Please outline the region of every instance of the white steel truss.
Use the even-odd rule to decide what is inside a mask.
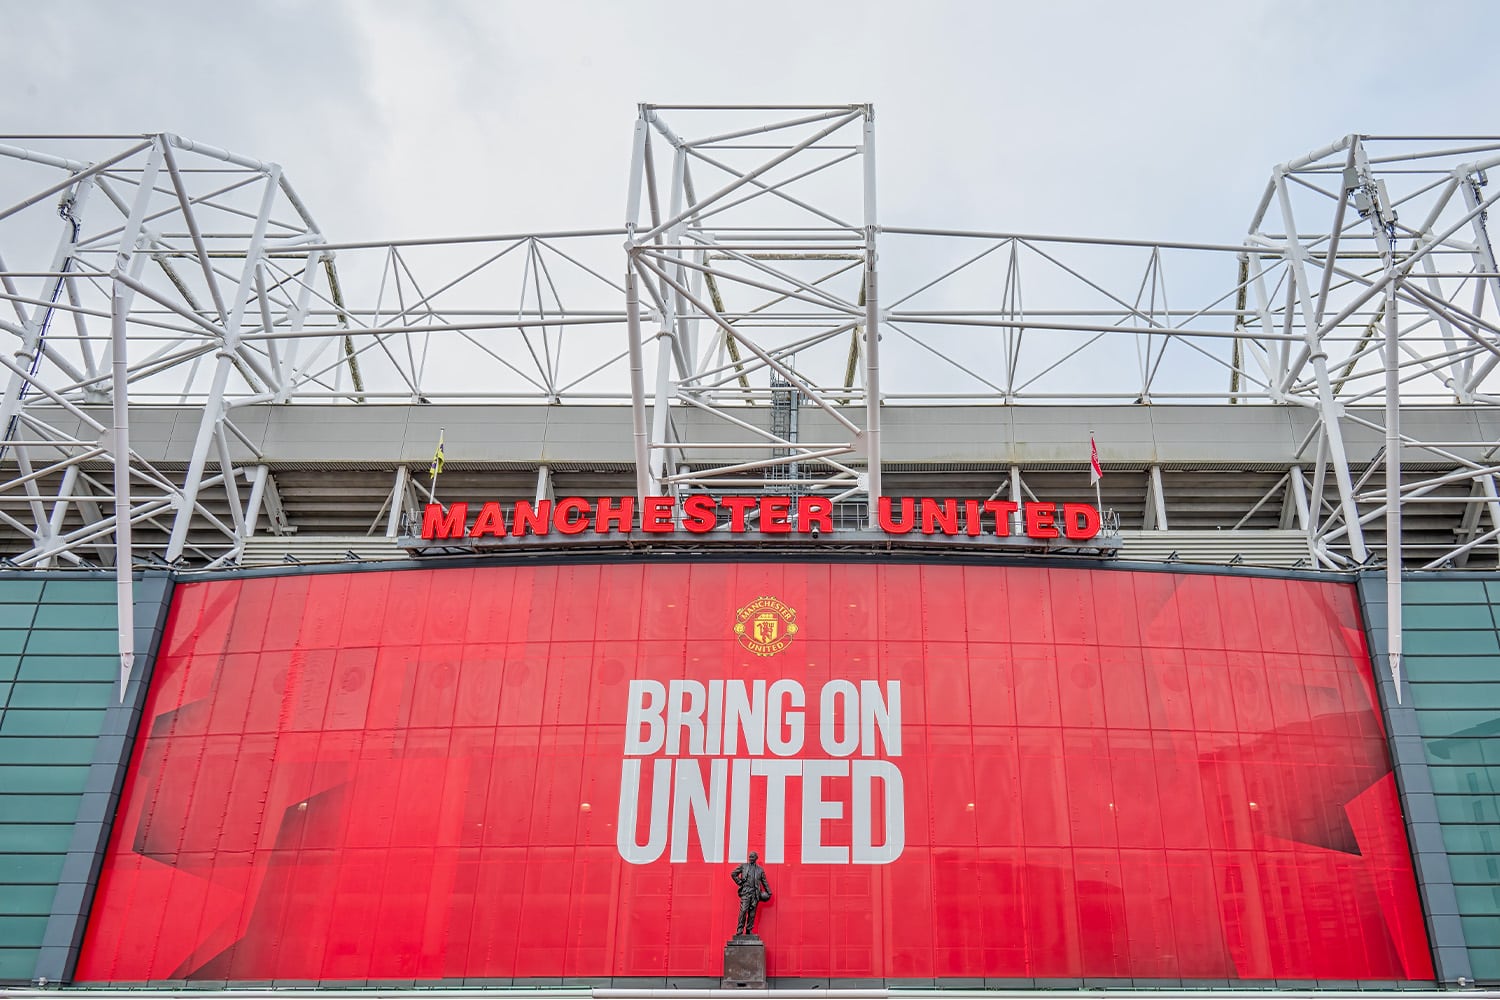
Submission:
[[[98,558],[136,523],[166,525],[163,558],[176,561],[188,548],[188,526],[201,517],[231,545],[253,532],[263,477],[228,458],[232,436],[231,406],[249,399],[284,400],[308,379],[309,345],[299,337],[320,267],[332,274],[317,226],[277,166],[164,134],[88,141],[91,151],[104,145],[105,155],[87,161],[57,152],[78,144],[64,139],[45,142],[46,150],[0,145],[0,157],[22,168],[46,168],[41,189],[0,211],[0,224],[7,237],[20,236],[22,256],[52,229],[55,249],[46,265],[1,265],[4,296],[15,320],[0,319],[0,330],[15,338],[15,353],[0,359],[8,375],[0,419],[14,475],[0,490],[22,507],[0,510],[0,519],[31,543],[11,561],[21,566],[68,565]],[[127,395],[182,398],[205,380],[197,437],[184,473],[165,470],[130,448],[125,433]],[[200,502],[204,489],[221,489],[229,500],[229,521]],[[194,548],[195,557],[213,559],[220,551]],[[83,523],[64,530],[76,511]],[[299,274],[293,283],[281,277],[292,268]],[[97,404],[116,402],[108,417]]]
[[[1340,569],[1386,558],[1403,514],[1456,505],[1452,540],[1388,554],[1411,567],[1494,565],[1500,553],[1499,444],[1480,415],[1500,401],[1500,278],[1487,225],[1500,138],[1348,137],[1275,169],[1243,237],[1200,243],[883,226],[877,213],[874,111],[868,105],[733,108],[642,105],[635,126],[624,224],[618,228],[361,243],[328,241],[277,166],[169,135],[7,138],[0,149],[0,334],[16,345],[5,353],[0,528],[15,566],[112,565],[121,525],[135,526],[136,557],[205,567],[234,564],[251,536],[293,530],[278,499],[277,470],[241,428],[241,415],[271,405],[485,404],[502,435],[507,404],[619,403],[631,422],[636,490],[640,495],[708,490],[820,492],[870,512],[883,492],[882,425],[898,407],[1080,403],[1134,406],[1210,403],[1295,408],[1313,415],[1308,435],[1277,481],[1239,520],[1278,507],[1282,526],[1305,532],[1311,563]],[[170,452],[127,440],[129,418],[163,405],[192,409],[191,446]],[[1165,530],[1173,497],[1153,466],[1144,499],[1152,530]],[[380,531],[421,500],[424,477],[398,477]],[[1019,472],[997,463],[995,490],[1016,492]],[[1442,407],[1443,421],[1412,421],[1420,407]]]
[[[879,366],[877,252],[873,110],[868,106],[708,109],[643,106],[636,124],[626,221],[626,299],[637,484],[640,495],[722,488],[730,476],[760,471],[761,487],[830,492],[836,499],[881,495]],[[827,441],[804,443],[780,428],[764,428],[744,418],[746,405],[772,405],[778,388],[823,411],[832,432]],[[733,443],[759,452],[749,460],[693,462],[724,439],[685,440],[671,418],[680,407],[697,408],[752,436]],[[655,342],[655,372],[646,370],[647,337]],[[835,378],[847,342],[848,380]],[[775,473],[795,468],[796,478]]]

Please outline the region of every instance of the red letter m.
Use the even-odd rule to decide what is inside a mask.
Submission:
[[[453,504],[445,514],[442,504],[430,503],[425,506],[422,526],[421,537],[425,539],[445,539],[465,536],[468,504],[464,501]]]

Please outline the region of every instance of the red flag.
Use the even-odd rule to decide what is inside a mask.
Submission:
[[[1097,485],[1102,478],[1103,474],[1098,455],[1097,446],[1091,433],[1090,443],[1091,447],[1091,457],[1090,461],[1091,471],[1091,485]]]

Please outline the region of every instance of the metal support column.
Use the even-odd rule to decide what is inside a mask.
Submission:
[[[130,467],[127,338],[127,292],[117,276],[113,279],[111,325],[113,424],[111,439],[114,478],[115,550],[115,569],[117,596],[117,628],[120,669],[119,700],[123,704],[135,658],[134,639],[133,556],[130,504]]]
[[[650,470],[651,458],[645,409],[645,394],[638,280],[634,262],[630,261],[626,271],[626,310],[630,382],[632,393],[632,412],[637,502],[644,502],[644,498],[651,495]]]
[[[1401,680],[1402,642],[1402,575],[1403,559],[1401,501],[1401,446],[1399,418],[1400,397],[1398,345],[1398,303],[1400,279],[1388,283],[1386,294],[1384,325],[1385,405],[1385,464],[1387,619],[1387,647],[1391,677],[1398,705],[1402,700]]]
[[[879,311],[876,187],[875,135],[872,106],[865,107],[863,158],[864,180],[864,200],[865,268],[864,275],[865,309],[864,324],[865,346],[866,422],[864,433],[869,528],[878,529],[878,504],[883,491],[881,476],[880,410],[881,404],[879,349],[881,316]]]

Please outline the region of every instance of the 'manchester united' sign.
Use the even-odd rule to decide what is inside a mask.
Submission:
[[[833,500],[820,496],[714,496],[697,494],[680,499],[669,496],[647,496],[638,506],[634,497],[517,501],[509,512],[497,501],[483,502],[471,518],[471,503],[427,504],[423,513],[421,537],[428,540],[497,538],[545,535],[613,534],[630,532],[703,534],[720,528],[736,535],[754,531],[764,535],[833,533]],[[1064,538],[1084,542],[1099,535],[1101,521],[1098,509],[1087,503],[1016,502],[992,499],[880,498],[876,507],[879,529],[891,535],[1007,536],[1018,535],[1041,540]]]

